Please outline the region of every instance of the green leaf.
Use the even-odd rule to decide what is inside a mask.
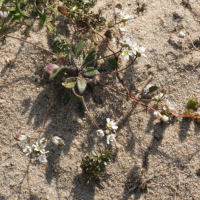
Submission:
[[[85,91],[87,84],[87,83],[84,77],[80,76],[79,76],[77,80],[77,86],[80,93],[83,93]]]
[[[57,17],[57,15],[55,9],[48,3],[46,3],[46,6],[52,11],[54,15],[54,19],[58,18]]]
[[[76,78],[67,78],[65,82],[62,83],[62,85],[66,88],[67,88],[71,89],[75,87],[76,83]]]
[[[16,5],[16,9],[21,16],[26,17],[31,17],[23,12],[22,11],[20,8],[20,6],[18,2],[18,0],[15,0]]]
[[[100,53],[96,53],[98,54],[89,54],[83,62],[82,66],[83,64],[83,66],[88,63],[91,62],[91,63],[86,66],[95,66],[93,65],[97,62],[96,61],[92,62],[91,61],[99,58],[100,57]]]
[[[59,73],[63,71],[63,69],[67,70],[67,68],[63,66],[62,66],[58,68],[53,71],[50,75],[49,79],[51,80],[56,77]]]
[[[88,67],[86,72],[83,74],[86,76],[94,76],[100,73],[99,72],[97,69],[96,69],[92,67]]]
[[[43,26],[45,22],[47,17],[46,12],[47,11],[45,11],[42,16],[41,19],[40,23],[38,24],[41,26]]]
[[[102,70],[106,70],[110,69],[111,70],[115,70],[116,68],[116,61],[115,57],[110,57],[112,58],[109,58],[106,60],[105,61],[101,66],[100,69]]]
[[[151,93],[157,90],[159,88],[157,86],[153,86],[149,88],[149,93]]]
[[[87,40],[87,38],[84,39],[79,42],[74,50],[74,53],[76,58],[80,55],[81,51]]]
[[[52,24],[50,22],[47,27],[51,32],[53,35],[56,35],[56,32]]]

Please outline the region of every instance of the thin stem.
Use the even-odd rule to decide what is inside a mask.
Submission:
[[[137,58],[137,55],[135,58],[131,63],[132,64],[130,64],[126,67],[120,70],[117,70],[113,72],[108,72],[100,74],[98,75],[101,76],[108,74],[112,74],[120,72],[128,68],[134,63]]]
[[[42,131],[43,133],[43,130],[45,122],[47,115],[54,103],[55,102],[52,102],[49,107],[48,110],[47,110],[42,123],[39,136],[38,135],[38,140],[40,138],[41,134]]]
[[[40,137],[42,131],[43,133],[43,130],[45,122],[47,115],[54,103],[57,98],[63,91],[62,89],[56,96],[51,103],[48,109],[47,110],[42,123],[39,136],[38,135],[38,140]]]
[[[88,24],[93,31],[103,39],[106,46],[114,55],[115,53],[108,45],[106,41],[102,35],[101,35],[95,30],[94,29],[90,24]]]
[[[91,120],[97,128],[98,129],[99,129],[101,128],[97,125],[95,121],[92,117],[86,105],[84,98],[82,96],[82,101],[87,112],[87,113]]]
[[[116,92],[125,96],[126,96],[126,93],[123,93],[107,85],[106,85],[103,83],[97,80],[95,81],[97,82],[105,87],[106,87]]]
[[[3,31],[4,36],[7,37],[8,37],[19,40],[23,42],[25,42],[37,47],[50,53],[54,55],[59,56],[57,54],[48,50],[44,48],[39,46],[27,41],[20,38],[19,38],[12,36],[11,36],[7,34],[2,30],[0,30],[2,33]]]
[[[96,59],[93,60],[87,63],[80,68],[80,71],[82,71],[85,67],[91,63],[92,63],[99,60],[107,58],[115,54],[117,54],[121,52],[122,51],[119,51],[117,52],[113,54],[113,53],[107,56]]]
[[[114,25],[116,25],[122,23],[124,21],[120,21],[116,23],[116,21]]]
[[[148,106],[145,104],[141,102],[140,102],[133,97],[131,95],[128,89],[125,84],[123,85],[127,91],[129,97],[132,99],[138,104],[148,108],[154,111],[155,111],[157,110],[153,108],[149,106]],[[125,95],[127,95],[123,93],[118,91],[115,89],[111,87],[106,85],[99,81],[96,81],[99,83],[105,87],[106,87],[112,90],[121,94]]]

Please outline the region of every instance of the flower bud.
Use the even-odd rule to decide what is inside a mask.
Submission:
[[[3,4],[0,10],[0,17],[3,18],[7,18],[9,14],[9,12],[6,6],[4,5]]]
[[[155,117],[160,119],[161,117],[162,119],[162,114],[161,116],[160,112],[156,111],[153,112],[155,113],[153,113]]]
[[[107,25],[108,28],[110,28],[114,27],[114,24],[112,22],[108,22]]]
[[[101,137],[105,136],[104,135],[104,134],[103,130],[99,129],[98,131],[97,129],[97,135]]]
[[[58,6],[57,8],[60,13],[66,16],[68,15],[68,14],[67,10],[65,6]]]
[[[52,141],[55,145],[60,146],[64,146],[65,144],[63,140],[59,137],[58,136],[54,136],[53,138],[52,136]]]
[[[47,143],[47,139],[43,137],[43,138],[40,139],[39,144],[40,145],[42,149],[46,147]]]
[[[24,141],[28,139],[29,138],[25,135],[18,133],[16,135],[15,133],[14,139],[18,141]]]
[[[163,115],[161,119],[165,122],[168,122],[169,121],[169,117],[165,115]]]
[[[48,64],[45,69],[46,72],[50,74],[56,69],[60,67],[59,66],[54,64]]]

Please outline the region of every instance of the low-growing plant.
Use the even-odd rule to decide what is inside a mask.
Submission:
[[[103,149],[103,151],[100,147],[98,150],[94,150],[91,155],[84,157],[82,160],[81,169],[82,167],[83,172],[86,176],[86,179],[89,180],[93,179],[96,180],[101,178],[105,169],[105,167],[109,161],[110,159],[111,151],[107,149]]]
[[[114,9],[112,20],[104,24],[105,31],[117,31],[117,38],[120,44],[119,49],[115,51],[111,49],[108,42],[109,38],[104,38],[103,34],[100,34],[96,26],[100,26],[104,18],[98,18],[95,23],[95,18],[101,15],[95,15],[89,10],[95,1],[86,3],[82,0],[78,0],[74,1],[63,1],[63,5],[58,7],[59,12],[65,16],[70,17],[74,30],[70,42],[63,34],[58,34],[55,28],[51,24],[47,25],[51,33],[52,45],[55,52],[47,51],[57,57],[57,61],[50,63],[44,68],[49,75],[49,81],[57,80],[66,90],[71,90],[74,94],[82,103],[86,110],[89,117],[98,130],[96,132],[99,137],[106,137],[107,144],[109,144],[116,141],[116,132],[118,128],[117,123],[109,118],[106,119],[107,124],[101,128],[98,125],[90,113],[84,98],[86,87],[91,83],[97,83],[118,93],[129,97],[136,103],[144,107],[145,109],[154,111],[154,116],[164,122],[169,122],[174,117],[187,117],[200,119],[200,114],[197,112],[193,113],[199,107],[199,103],[193,99],[188,102],[188,110],[183,114],[175,114],[176,106],[171,104],[168,100],[164,100],[166,92],[165,90],[155,85],[150,84],[145,87],[141,99],[138,99],[132,96],[128,88],[121,77],[120,79],[119,73],[129,68],[142,56],[147,57],[145,54],[145,48],[140,46],[134,41],[126,35],[126,28],[131,20],[133,20],[132,16],[124,12],[121,4],[117,4]],[[89,156],[85,158],[82,165],[83,171],[88,173],[91,177],[98,178],[100,175],[104,165],[103,161],[108,158],[107,150],[103,151],[98,150],[94,158]],[[125,90],[125,93],[117,91],[117,90],[103,83],[98,79],[102,76],[106,76],[114,73]],[[9,11],[5,5],[1,6],[0,16],[4,19],[8,18],[14,15],[10,12],[19,12],[21,18],[23,13],[18,1],[16,0],[15,11]],[[6,34],[4,28],[5,20],[4,20],[0,31],[4,37],[11,37],[33,45],[33,44],[22,39]],[[85,47],[89,39],[95,38],[94,37],[98,38],[98,42],[93,39],[93,42],[97,44],[96,48],[89,49]],[[39,143],[45,122],[46,117],[52,105],[52,103],[45,115],[37,141]],[[87,32],[89,36],[82,39],[75,43],[75,38],[78,34]],[[101,44],[105,45],[110,54],[105,56],[101,52]],[[129,61],[129,63],[125,66],[120,68],[119,58]],[[154,101],[157,106],[148,106],[146,102]],[[83,22],[81,28],[77,28],[80,21]],[[36,6],[38,1],[32,1]],[[36,46],[44,50],[45,49],[37,45]],[[40,153],[45,153],[44,151]]]

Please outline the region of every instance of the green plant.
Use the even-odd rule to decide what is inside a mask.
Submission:
[[[190,100],[189,100],[187,105],[188,109],[196,110],[199,106],[199,104],[197,100],[196,99],[192,99]]]
[[[102,176],[102,172],[104,172],[105,168],[106,165],[110,158],[111,151],[107,149],[101,150],[100,148],[97,150],[93,151],[93,154],[85,157],[82,160],[81,169],[82,167],[83,172],[86,176],[87,181],[88,180],[95,179],[100,179]]]

